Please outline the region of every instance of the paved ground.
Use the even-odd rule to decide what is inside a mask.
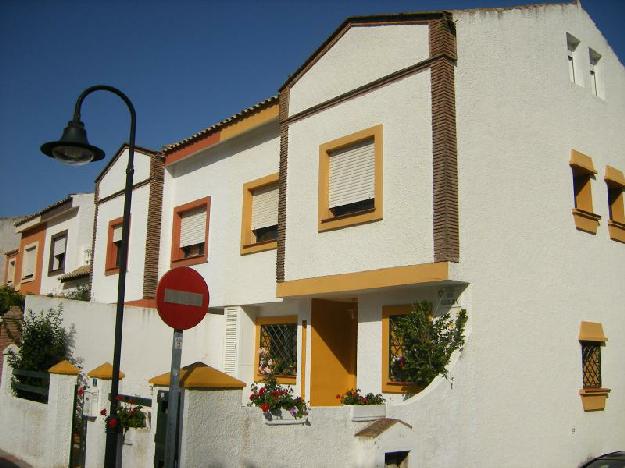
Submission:
[[[32,466],[21,460],[20,460],[13,456],[1,450],[0,451],[0,468],[32,468]]]

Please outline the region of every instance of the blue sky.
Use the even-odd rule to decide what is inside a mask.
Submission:
[[[131,98],[137,111],[137,145],[155,149],[181,139],[276,93],[279,87],[347,16],[425,10],[507,6],[528,3],[521,0],[348,0],[228,2],[143,0],[83,1],[3,0],[0,4],[0,137],[3,146],[0,155],[0,217],[27,214],[37,211],[73,192],[93,192],[95,178],[111,155],[128,137],[128,114],[123,102],[109,93],[95,93],[85,100],[82,113],[90,142],[104,149],[107,155],[106,160],[80,167],[68,167],[43,156],[38,149],[43,142],[58,139],[72,112],[75,99],[84,88],[96,84],[108,84],[118,87]],[[585,0],[583,4],[620,58],[625,63],[624,0]]]

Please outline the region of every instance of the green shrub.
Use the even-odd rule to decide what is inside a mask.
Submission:
[[[391,333],[395,340],[401,344],[401,356],[394,356],[390,364],[393,374],[401,376],[401,380],[418,388],[424,388],[439,374],[448,379],[447,366],[454,351],[462,349],[464,342],[464,329],[467,319],[466,310],[462,309],[454,320],[449,312],[437,317],[432,318],[432,304],[424,301],[413,305],[411,311],[405,315],[395,316],[391,322]]]
[[[22,325],[22,340],[21,345],[16,352],[9,352],[8,362],[15,369],[32,371],[47,372],[50,367],[65,359],[71,360],[72,354],[74,330],[67,330],[62,327],[62,308],[60,304],[57,309],[50,309],[46,312],[42,311],[38,314],[33,313],[32,310],[25,314]],[[14,393],[17,397],[37,401],[47,402],[47,397],[16,388],[15,383],[40,386],[40,380],[33,377],[13,376],[12,387]]]
[[[11,286],[5,285],[0,286],[0,315],[4,314],[13,306],[19,306],[23,311],[24,305],[24,296],[18,292],[14,290]]]

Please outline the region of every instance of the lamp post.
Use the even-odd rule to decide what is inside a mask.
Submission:
[[[126,275],[129,237],[129,225],[133,178],[133,164],[135,144],[136,122],[136,114],[133,104],[125,94],[116,88],[104,85],[97,85],[85,89],[78,98],[75,105],[73,118],[65,129],[60,140],[46,143],[41,146],[41,150],[45,155],[59,160],[64,163],[72,165],[81,165],[104,158],[104,151],[89,144],[80,112],[83,101],[90,94],[96,91],[109,91],[122,99],[128,108],[130,115],[129,152],[124,192],[124,201],[121,248],[118,281],[118,294],[115,327],[113,367],[111,385],[111,392],[110,417],[117,420],[119,376],[122,340],[122,330],[125,296],[125,279]],[[113,427],[107,427],[104,467],[111,468],[116,466],[118,454],[118,440],[121,429],[119,424]]]

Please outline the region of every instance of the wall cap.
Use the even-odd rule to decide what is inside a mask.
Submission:
[[[97,378],[103,380],[112,380],[113,370],[112,365],[108,362],[106,362],[101,365],[95,368],[88,372],[88,376],[93,378]],[[120,369],[119,374],[119,379],[124,379],[125,375]]]
[[[75,376],[80,374],[80,369],[72,364],[69,360],[63,360],[48,369],[48,372],[52,374],[67,375],[71,375]]]
[[[197,362],[184,367],[180,371],[180,387],[198,389],[240,389],[246,386],[245,383],[227,374],[205,364],[201,362]],[[170,386],[170,372],[168,372],[154,377],[148,382],[154,386]]]

